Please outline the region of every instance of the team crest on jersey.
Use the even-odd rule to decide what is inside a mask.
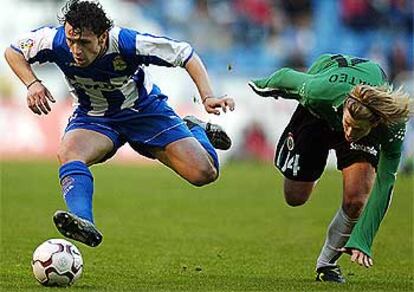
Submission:
[[[113,67],[115,71],[122,71],[126,69],[127,67],[127,63],[123,60],[121,56],[116,56],[113,60]]]
[[[294,146],[294,141],[293,134],[291,133],[289,133],[286,139],[286,145],[288,150],[291,151],[293,150],[295,145]]]
[[[32,39],[23,39],[25,40],[21,40],[19,44],[19,48],[22,50],[26,50],[32,48],[34,44],[34,40]]]

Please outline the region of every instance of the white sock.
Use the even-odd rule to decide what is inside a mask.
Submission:
[[[353,228],[356,223],[359,219],[352,219],[347,216],[341,207],[336,214],[328,227],[326,239],[323,247],[319,256],[317,260],[316,268],[327,266],[335,266],[341,254],[337,250],[345,245],[349,238]]]

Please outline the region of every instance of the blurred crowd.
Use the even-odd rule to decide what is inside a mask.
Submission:
[[[147,17],[152,18],[160,24],[167,35],[171,35],[178,39],[190,40],[207,61],[210,68],[218,72],[235,69],[236,74],[248,75],[271,71],[278,67],[289,66],[301,69],[306,68],[318,54],[326,52],[342,52],[375,59],[389,72],[389,76],[392,81],[401,73],[409,70],[413,64],[413,0],[235,0],[127,0],[137,4]]]

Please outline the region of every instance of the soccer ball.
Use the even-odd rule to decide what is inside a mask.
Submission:
[[[61,239],[49,239],[37,247],[33,254],[32,265],[34,276],[43,286],[67,286],[71,285],[81,276],[83,268],[83,259],[77,247],[68,241]]]

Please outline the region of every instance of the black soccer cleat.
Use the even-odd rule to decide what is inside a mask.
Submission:
[[[325,267],[321,267],[316,270],[317,275],[316,276],[316,281],[325,282],[329,282],[344,283],[346,282],[344,277],[343,276],[339,266],[323,266]]]
[[[231,147],[232,143],[230,138],[221,126],[208,122],[204,122],[200,120],[194,116],[187,116],[182,119],[186,122],[188,128],[191,129],[195,125],[202,127],[206,132],[207,136],[214,148],[221,150],[227,150]]]
[[[94,247],[98,246],[102,242],[103,236],[97,229],[94,224],[71,213],[66,211],[62,211],[58,210],[60,211],[56,211],[53,217],[53,220],[59,232],[66,237],[83,243],[89,246]]]

